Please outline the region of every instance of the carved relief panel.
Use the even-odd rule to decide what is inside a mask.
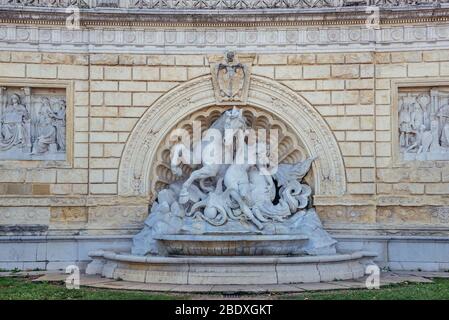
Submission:
[[[449,86],[439,86],[441,87],[411,88],[400,88],[398,95],[397,121],[398,127],[398,135],[400,155],[401,160],[407,161],[420,160],[449,160]]]
[[[67,107],[66,102],[66,88],[53,88],[12,85],[10,86],[0,86],[0,160],[66,160],[66,111]]]

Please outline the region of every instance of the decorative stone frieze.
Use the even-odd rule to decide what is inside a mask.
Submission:
[[[303,9],[326,8],[352,7],[363,6],[375,6],[388,8],[393,7],[405,7],[415,5],[432,6],[447,3],[447,0],[440,0],[436,1],[432,0],[317,0],[313,1],[301,0],[240,0],[233,1],[221,0],[129,0],[125,1],[115,0],[72,0],[68,1],[56,0],[2,0],[0,4],[7,6],[52,7],[60,7],[64,8],[72,6],[78,6],[81,8],[123,8],[146,9],[160,9],[183,10],[189,9],[200,10],[229,10],[274,9]]]

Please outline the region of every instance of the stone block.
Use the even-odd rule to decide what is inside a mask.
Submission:
[[[253,66],[252,70],[252,74],[257,75],[264,76],[270,78],[274,78],[274,66]]]
[[[90,131],[103,131],[104,129],[104,119],[102,118],[90,118]]]
[[[42,59],[42,54],[38,52],[18,52],[12,51],[11,54],[11,62],[33,63],[41,63]]]
[[[8,51],[3,51],[1,52],[0,53],[0,62],[10,62],[11,58],[11,53]]]
[[[118,91],[118,82],[116,81],[91,81],[90,86],[91,91]]]
[[[279,54],[270,54],[268,55],[259,55],[258,58],[258,64],[261,65],[278,65],[287,64],[287,55]]]
[[[389,116],[376,116],[376,129],[379,130],[390,130],[391,126],[391,121],[390,123],[391,117]]]
[[[380,142],[378,143],[376,143],[376,155],[379,156],[383,156],[387,157],[391,156],[391,145],[390,143]]]
[[[375,186],[377,186],[373,183],[359,183],[357,184],[348,184],[348,192],[351,194],[374,194],[376,189]]]
[[[316,80],[316,86],[318,90],[344,90],[345,88],[345,81],[336,79],[337,80]]]
[[[375,166],[374,162],[374,158],[370,157],[344,157],[345,163],[347,167],[373,167]]]
[[[149,106],[153,104],[161,95],[161,93],[149,92],[145,92],[147,93],[133,93],[132,100],[133,98],[132,105],[135,106]]]
[[[329,105],[331,102],[330,96],[330,92],[324,91],[318,91],[316,92],[304,92],[302,95],[313,105]]]
[[[449,74],[449,62],[443,62],[441,63],[440,64],[440,75],[444,76],[448,76]]]
[[[34,64],[30,64],[26,66],[26,76],[32,78],[42,78],[47,79],[56,78],[57,73],[57,69],[55,65]]]
[[[90,112],[92,117],[114,117],[118,115],[118,109],[117,107],[113,107],[110,106],[106,107],[92,107],[90,108]]]
[[[188,67],[188,78],[189,80],[203,75],[206,75],[210,74],[210,68],[208,67]]]
[[[374,143],[368,142],[361,142],[361,155],[366,156],[370,156],[374,155]]]
[[[90,95],[90,105],[93,106],[100,106],[104,104],[104,93],[102,92],[92,92]]]
[[[409,179],[410,171],[410,170],[403,168],[395,168],[393,169],[378,169],[377,172],[377,177],[380,181],[384,182],[395,183],[403,181],[407,181]]]
[[[204,64],[204,57],[201,55],[179,55],[175,56],[175,65],[192,66],[203,66]]]
[[[117,192],[117,185],[115,184],[91,184],[90,187],[90,192],[93,194],[116,194]]]
[[[287,63],[290,65],[295,65],[314,64],[315,62],[315,55],[313,54],[297,54],[293,55],[289,55],[287,58]]]
[[[364,130],[370,130],[374,129],[374,118],[371,116],[361,116],[360,119],[360,128]]]
[[[51,214],[50,219],[51,224],[57,223],[61,224],[72,223],[86,223],[88,218],[87,211],[87,207],[52,207],[50,210]]]
[[[159,67],[145,67],[141,66],[143,67],[133,67],[132,70],[132,78],[135,80],[159,80],[160,76],[160,71]]]
[[[146,86],[147,88],[146,82],[126,81],[120,81],[119,86],[119,91],[139,92],[146,91]]]
[[[83,169],[58,169],[57,172],[57,183],[87,183],[88,181],[88,171]]]
[[[145,282],[146,275],[147,271],[143,268],[139,269],[135,269],[121,268],[120,265],[115,269],[114,274],[114,279],[117,279],[127,281],[141,282]]]
[[[114,169],[107,169],[105,170],[104,171],[104,177],[103,179],[105,183],[117,183],[118,177],[118,170]]]
[[[97,66],[90,66],[90,79],[93,80],[100,80],[104,78],[104,72],[103,67]]]
[[[187,79],[187,68],[185,67],[162,67],[160,71],[161,72],[160,77],[162,81],[186,81]]]
[[[361,181],[364,182],[374,182],[375,178],[375,170],[373,169],[361,169]]]
[[[346,169],[346,173],[347,181],[350,182],[360,182],[361,180],[361,169],[357,168],[348,168]]]
[[[94,133],[90,133],[90,141],[95,143],[96,142],[117,142],[118,140],[118,134],[114,132],[96,132]]]
[[[104,120],[104,130],[107,131],[131,131],[137,121],[137,119],[131,118],[108,118]]]
[[[56,170],[52,169],[44,169],[46,170],[38,169],[28,169],[26,173],[26,180],[24,180],[28,183],[55,183],[56,181]]]
[[[429,62],[438,61],[448,61],[449,59],[449,50],[434,50],[430,51],[425,51],[422,53],[423,57],[423,61]]]
[[[411,77],[425,77],[438,76],[439,74],[439,63],[435,62],[428,62],[424,63],[412,63],[408,64],[408,76]]]
[[[203,264],[191,264],[190,267],[188,280],[189,284],[221,284],[225,283],[228,284],[245,284],[249,285],[254,284],[270,284],[277,283],[276,270],[275,265],[269,264],[264,265],[262,264],[255,264],[250,267],[245,264],[237,265],[239,264],[211,264],[209,265],[205,263]]]
[[[26,178],[26,170],[24,169],[0,169],[0,183],[16,182],[18,183],[25,182]]]
[[[375,63],[377,64],[381,64],[390,63],[391,61],[391,54],[387,52],[375,52],[374,55]]]
[[[121,157],[124,146],[123,144],[105,144],[104,147],[104,156],[107,157]]]
[[[104,78],[107,80],[130,80],[131,78],[131,70],[133,70],[129,67],[113,67],[108,66],[104,67]]]
[[[445,183],[434,183],[432,184],[427,184],[425,187],[425,192],[428,194],[445,195],[449,194],[449,184]]]
[[[356,79],[352,80],[346,80],[346,89],[352,90],[353,89],[374,89],[374,80],[372,79]]]
[[[77,79],[84,80],[89,78],[89,70],[87,66],[71,65],[59,65],[58,68],[58,78],[61,79]]]
[[[344,63],[345,61],[345,55],[342,53],[320,53],[316,55],[316,60],[318,64],[333,64]]]
[[[95,65],[117,65],[119,61],[119,56],[115,54],[91,54],[90,57],[90,64]]]
[[[356,142],[340,142],[339,145],[341,149],[342,154],[345,156],[359,156],[360,154],[360,144]]]
[[[178,82],[163,82],[160,81],[156,82],[148,82],[147,85],[147,91],[150,92],[165,92],[173,88],[179,84]]]
[[[332,104],[358,104],[360,95],[358,90],[352,90],[350,91],[332,91],[332,100],[331,98]]]
[[[370,78],[374,77],[374,65],[372,64],[364,64],[360,65],[360,77],[363,78]]]
[[[282,81],[283,84],[289,87],[293,90],[303,92],[301,91],[306,91],[315,90],[316,86],[315,80],[288,80],[286,81]]]
[[[118,168],[119,163],[120,159],[114,158],[94,158],[90,159],[90,164],[91,168]]]
[[[407,65],[405,64],[379,64],[377,65],[376,66],[376,77],[381,78],[395,78],[406,77],[407,75]]]
[[[56,64],[69,65],[88,65],[89,61],[89,59],[88,55],[78,54],[53,53],[52,53],[46,52],[48,53],[42,53],[42,63]]]
[[[330,74],[331,70],[329,65],[315,66],[311,66],[305,65],[303,71],[303,78],[306,79],[326,79],[330,77]]]
[[[358,78],[360,74],[360,66],[357,64],[345,64],[343,65],[332,65],[332,78],[340,78],[345,79]]]
[[[51,194],[50,189],[50,184],[33,184],[32,187],[32,192],[31,190],[32,195],[42,196],[43,195],[49,195]]]
[[[349,53],[345,54],[345,62],[350,64],[351,63],[373,63],[374,61],[374,53],[372,52],[356,52],[352,53]]]
[[[421,62],[422,60],[422,52],[420,51],[409,51],[405,52],[392,52],[391,55],[391,62],[393,63],[412,62]]]
[[[344,117],[327,117],[326,120],[331,128],[331,129],[336,130],[356,130],[360,128],[359,123],[359,117],[352,117],[346,116]]]
[[[147,109],[146,107],[120,107],[119,110],[119,117],[127,117],[140,118]]]
[[[275,69],[275,78],[278,79],[301,79],[302,77],[302,67],[300,66],[276,66]]]
[[[167,65],[174,65],[175,63],[175,56],[171,55],[149,55],[147,58],[147,64],[150,65],[156,66]]]
[[[149,266],[147,270],[145,282],[150,283],[155,283],[178,284],[197,284],[189,281],[189,268],[188,264],[174,264],[170,265],[162,264],[158,265],[154,264]]]
[[[276,268],[278,279],[278,283],[300,283],[319,282],[321,278],[320,279],[320,274],[316,263],[311,263],[309,264],[278,264]]]
[[[128,106],[132,105],[131,100],[131,93],[117,92],[105,92],[104,95],[105,104],[111,106]]]
[[[144,55],[134,55],[126,54],[123,54],[119,55],[119,64],[122,65],[146,65],[147,61],[147,57]]]

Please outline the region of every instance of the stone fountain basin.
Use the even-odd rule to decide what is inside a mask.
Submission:
[[[193,235],[178,235],[160,235],[155,237],[160,243],[168,255],[183,256],[240,256],[285,255],[296,255],[303,254],[303,248],[309,237],[302,235],[266,235],[244,234],[231,234],[225,235],[221,234]]]

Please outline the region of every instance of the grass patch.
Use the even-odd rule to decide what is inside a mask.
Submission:
[[[449,300],[449,279],[445,278],[440,278],[436,279],[433,279],[434,283],[407,283],[391,285],[377,289],[367,290],[369,289],[360,289],[340,290],[320,292],[309,292],[291,295],[283,295],[278,298],[284,299],[307,300]]]
[[[32,282],[31,278],[17,277],[0,278],[0,300],[163,300],[190,299],[194,297],[204,299],[220,296],[220,294],[211,294],[210,296],[202,294],[196,295],[165,293],[158,293],[138,291],[103,289],[96,288],[82,287],[78,290],[68,290],[63,283],[51,282]],[[434,279],[434,283],[408,283],[392,285],[377,290],[359,289],[337,290],[332,291],[310,292],[295,294],[275,294],[251,295],[252,298],[256,297],[262,299],[282,299],[305,300],[424,300],[449,300],[449,279]],[[241,295],[242,299],[249,297]]]
[[[16,277],[5,277],[0,279],[0,300],[162,300],[185,299],[189,297],[178,295],[136,291],[117,290],[101,289],[85,287],[84,288],[68,290],[63,283],[51,282],[32,282],[30,278]]]

